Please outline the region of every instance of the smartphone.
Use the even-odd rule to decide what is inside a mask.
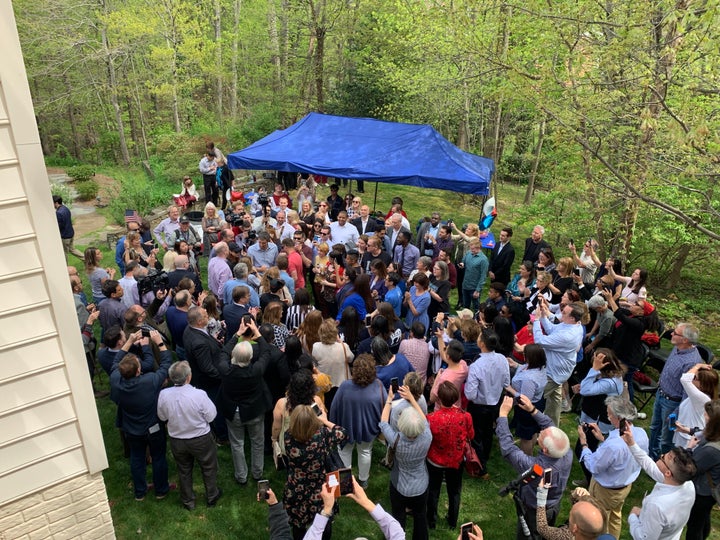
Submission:
[[[365,321],[365,325],[368,326],[370,326],[372,321],[372,319],[371,315],[366,315]]]
[[[147,338],[151,337],[150,336],[150,331],[146,329],[141,329],[141,333],[142,337]]]
[[[573,274],[577,276],[581,275],[580,274],[580,270],[579,268],[575,268],[574,270],[573,268]]]
[[[619,424],[619,432],[621,436],[626,432],[628,428],[627,424],[627,420],[623,418],[624,419],[620,419]]]
[[[572,245],[574,245],[574,241],[571,237],[569,240],[569,244]]]
[[[258,496],[261,501],[269,499],[268,488],[269,490],[269,480],[259,480],[257,484]]]
[[[470,540],[470,536],[469,536],[473,531],[473,525],[472,521],[467,523],[461,525],[461,539],[464,540]]]
[[[552,481],[552,468],[546,468],[544,471],[543,476],[543,480],[545,487],[549,487],[551,485]]]
[[[339,470],[340,495],[343,496],[349,494],[354,493],[354,489],[351,468],[344,468]]]
[[[677,417],[677,413],[673,413],[668,416],[668,429],[671,431],[676,431],[677,427],[676,428]]]
[[[394,378],[391,378],[390,382],[393,393],[397,393],[399,388],[399,382],[397,377],[392,377]]]
[[[317,416],[320,416],[322,413],[322,411],[320,407],[317,403],[312,403],[311,407]]]

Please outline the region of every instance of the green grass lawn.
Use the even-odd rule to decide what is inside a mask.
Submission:
[[[119,436],[114,424],[116,408],[109,398],[101,398],[97,402],[109,464],[104,474],[116,532],[118,538],[268,538],[266,506],[256,501],[254,485],[240,486],[234,482],[231,455],[228,447],[219,448],[219,484],[225,492],[216,508],[205,508],[201,476],[196,472],[195,484],[198,504],[196,511],[188,512],[182,508],[177,491],[161,502],[150,495],[144,502],[135,502],[130,483],[129,461],[123,457]],[[465,477],[459,522],[473,521],[482,527],[488,539],[513,539],[516,520],[514,505],[511,498],[499,498],[498,490],[517,475],[502,459],[496,445],[489,463],[490,479],[485,481]],[[379,183],[377,210],[387,211],[392,196],[402,196],[412,225],[421,217],[437,210],[444,218],[453,217],[457,223],[477,222],[480,209],[463,203],[457,194],[433,190],[425,190]],[[333,524],[334,537],[343,540],[357,537],[380,538],[380,532],[371,518],[350,500],[340,500],[341,512]],[[517,226],[514,205],[522,195],[522,188],[506,185],[501,187],[503,203],[498,225],[515,225],[515,246],[520,247],[533,224]],[[389,473],[377,464],[384,451],[380,444],[375,444],[368,495],[389,510]],[[644,493],[652,489],[652,482],[642,473],[625,505],[624,517],[634,505],[640,505]],[[447,503],[446,495],[442,493],[439,510],[438,529],[431,531],[431,538],[455,540],[459,532],[448,530],[443,521]],[[282,474],[274,471],[272,460],[267,457],[264,476],[270,480],[272,487],[280,497],[284,484]],[[560,425],[569,435],[573,446],[577,437],[575,416],[565,414]],[[374,184],[367,183],[363,201],[373,207]],[[719,344],[717,328],[703,329],[704,335]],[[558,522],[565,522],[570,503],[565,499]],[[98,242],[110,266],[115,255]],[[582,478],[579,465],[575,462],[570,480]],[[170,457],[170,475],[172,482],[177,480],[174,464]],[[103,375],[97,386],[107,389],[107,377]],[[650,419],[637,422],[647,431]],[[714,529],[720,529],[720,520],[715,512]],[[625,524],[622,538],[631,538]],[[651,403],[645,411],[651,411]]]

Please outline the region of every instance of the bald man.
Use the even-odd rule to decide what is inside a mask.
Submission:
[[[550,538],[566,540],[595,540],[604,537],[607,524],[605,515],[595,499],[588,495],[586,490],[579,488],[570,495],[574,501],[580,496],[580,500],[573,505],[570,511],[568,524],[558,528],[549,526],[547,521],[546,510],[548,487],[538,486],[537,493],[537,520],[536,525],[538,533],[544,538]],[[582,496],[577,492],[582,491]]]

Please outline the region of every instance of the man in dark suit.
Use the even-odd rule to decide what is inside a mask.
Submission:
[[[370,211],[369,206],[363,204],[360,208],[360,215],[352,220],[351,219],[351,224],[357,228],[359,235],[371,233],[374,233],[378,224],[377,220],[370,216]]]
[[[242,317],[246,314],[251,314],[255,317],[260,310],[257,308],[251,308],[250,301],[251,295],[249,287],[245,285],[239,285],[233,288],[232,295],[232,302],[223,306],[223,315],[226,325],[226,335],[231,336],[235,335],[239,328]]]
[[[221,378],[217,367],[222,349],[221,344],[206,331],[209,318],[206,310],[201,307],[193,307],[188,310],[187,319],[188,325],[185,329],[183,335],[183,343],[185,350],[186,358],[190,365],[193,373],[192,385],[205,391],[215,405],[219,408],[219,397]],[[219,444],[227,444],[228,438],[227,427],[223,417],[217,418],[210,423]]]
[[[537,264],[540,249],[551,246],[543,239],[545,229],[540,225],[536,225],[533,229],[531,237],[526,239],[525,244],[525,250],[523,256],[523,261],[527,260]]]
[[[513,232],[511,227],[504,227],[500,233],[500,240],[493,249],[491,259],[489,266],[489,277],[492,282],[499,282],[507,286],[511,279],[511,273],[512,267],[515,257],[514,249],[510,242]]]

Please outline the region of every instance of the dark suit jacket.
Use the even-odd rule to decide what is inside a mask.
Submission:
[[[525,244],[525,250],[523,256],[523,260],[529,260],[535,263],[537,262],[539,253],[542,248],[546,247],[550,247],[546,241],[542,240],[537,244],[534,243],[531,237],[526,239]]]
[[[235,336],[239,328],[241,318],[244,314],[249,313],[249,305],[243,306],[238,305],[233,302],[223,307],[223,315],[226,325],[226,336],[230,337]]]
[[[221,380],[217,366],[220,359],[222,348],[219,342],[211,336],[203,331],[190,326],[187,326],[183,334],[183,342],[186,352],[186,357],[192,369],[192,377],[191,384],[197,388],[205,390],[217,388],[220,384]]]
[[[492,256],[489,265],[489,271],[493,272],[495,276],[494,281],[500,282],[506,285],[510,282],[512,266],[515,258],[515,252],[513,247],[509,241],[508,243],[498,255],[498,248],[500,244],[496,244],[492,251]]]
[[[192,280],[195,284],[195,293],[196,295],[203,291],[201,280],[197,274],[191,270],[187,269],[177,269],[168,273],[168,286],[171,288],[175,288],[179,284],[180,280],[186,277]]]
[[[355,226],[358,230],[358,234],[364,234],[372,232],[374,233],[378,225],[378,223],[376,219],[370,216],[369,215],[368,220],[366,227],[364,232],[362,229],[362,222],[360,217],[351,220],[351,224]]]
[[[236,407],[239,411],[240,417],[244,423],[263,415],[272,408],[273,404],[264,376],[270,360],[270,347],[262,337],[258,338],[258,343],[254,347],[253,361],[246,368],[231,364],[231,356],[232,350],[237,343],[237,336],[233,336],[226,344],[221,353],[222,359],[219,364],[219,369],[222,374],[222,388],[220,396],[220,408],[224,417],[231,420],[234,416]]]

